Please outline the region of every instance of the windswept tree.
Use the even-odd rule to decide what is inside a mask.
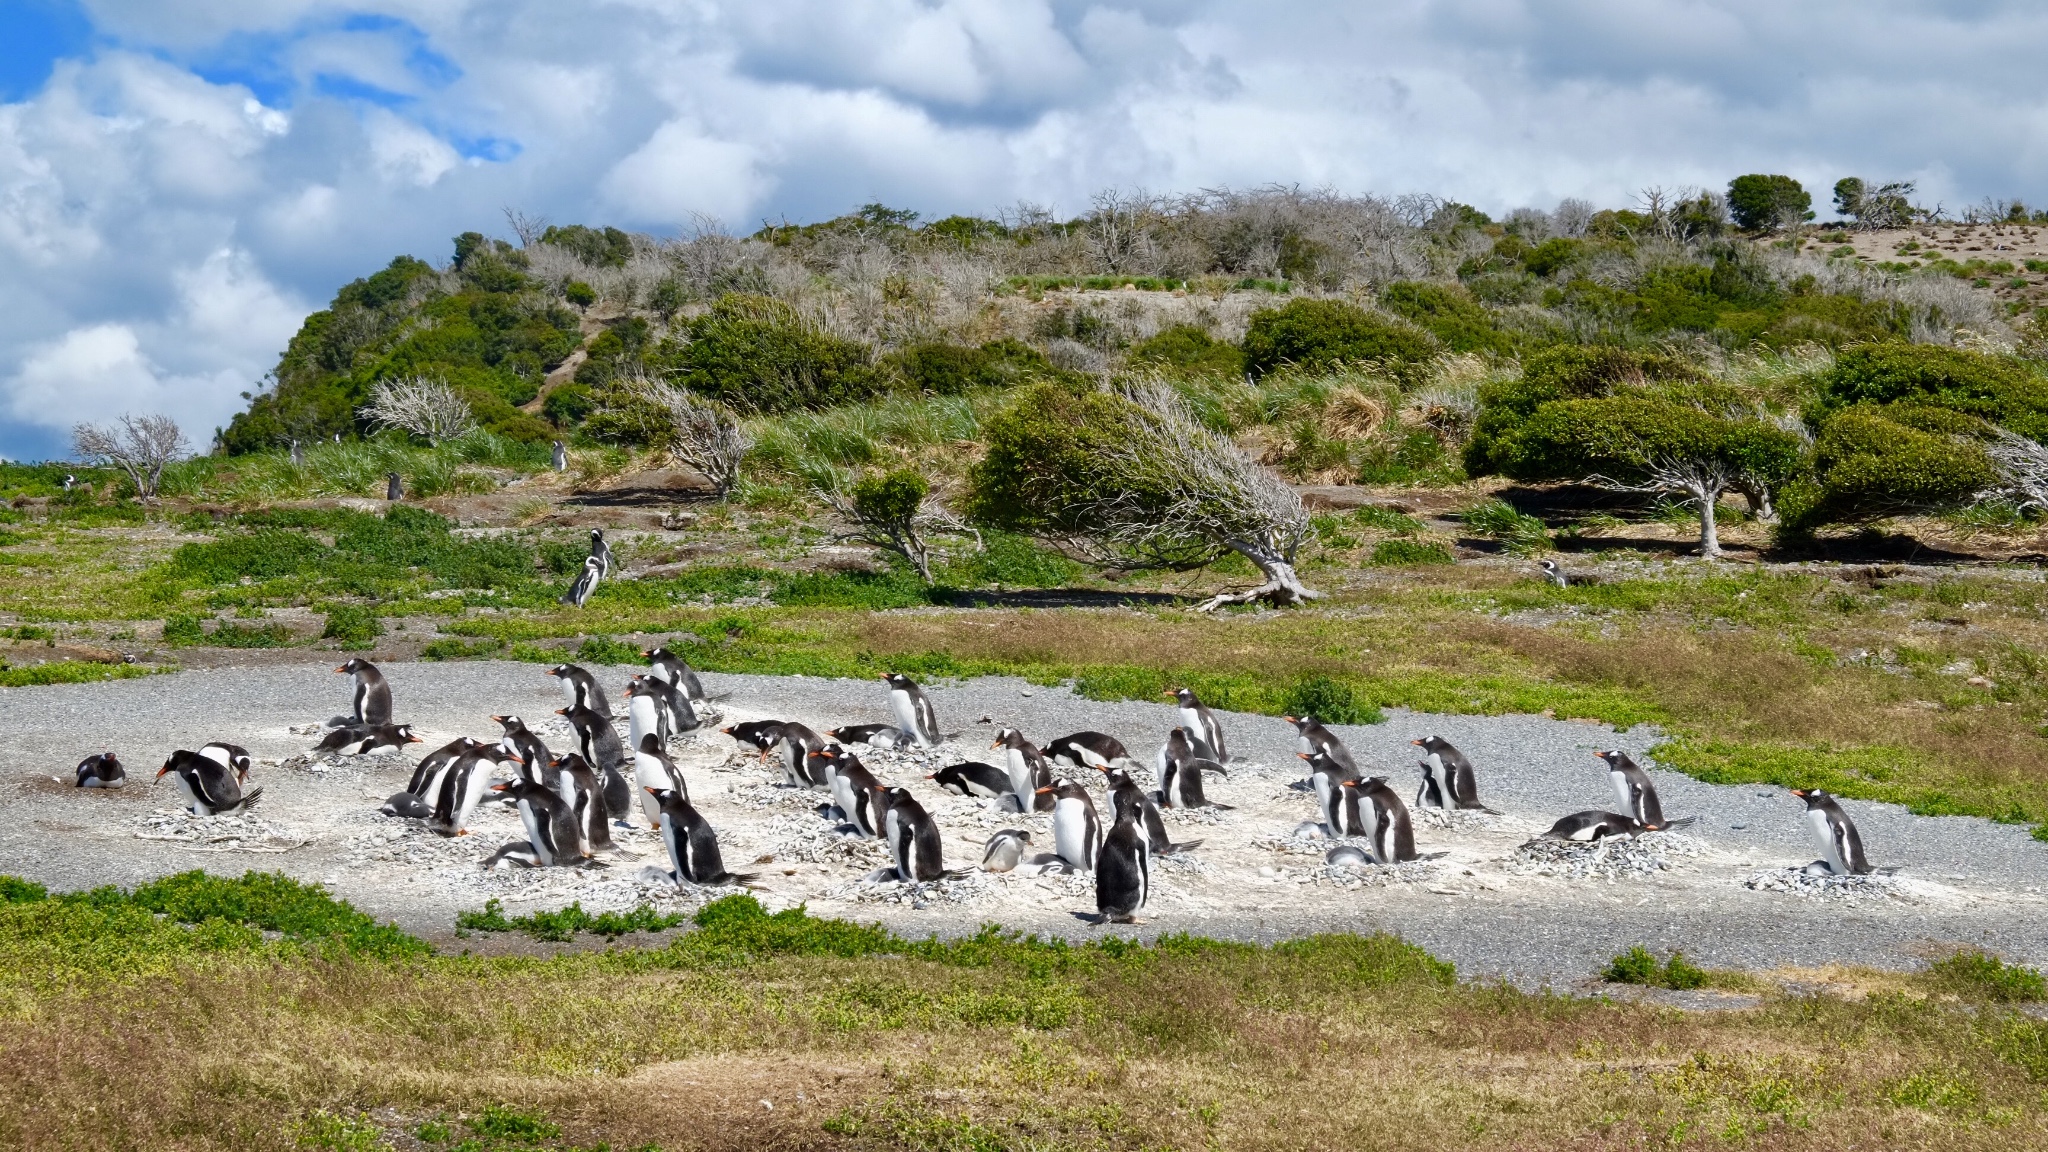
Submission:
[[[1767,232],[1792,227],[1812,218],[1811,196],[1798,181],[1789,176],[1772,174],[1750,174],[1737,177],[1730,182],[1727,198],[1728,211],[1738,227],[1750,232]]]
[[[615,381],[615,389],[626,402],[612,417],[635,426],[638,440],[664,451],[672,461],[696,471],[706,479],[720,498],[730,495],[738,481],[743,460],[752,442],[735,414],[724,405],[642,371]]]
[[[957,532],[965,526],[932,494],[928,480],[916,468],[904,467],[885,472],[867,473],[846,488],[837,483],[819,488],[822,497],[853,526],[853,537],[899,555],[909,562],[927,585],[933,584],[930,537],[939,532]]]
[[[1118,392],[1079,391],[1058,382],[1033,386],[985,427],[990,450],[971,473],[970,516],[998,527],[1033,534],[1097,563],[1188,570],[1236,553],[1253,563],[1265,578],[1257,588],[1213,596],[1201,609],[1262,600],[1288,606],[1319,596],[1302,584],[1294,568],[1295,556],[1311,530],[1298,493],[1223,435],[1203,425],[1168,384],[1142,380]]]
[[[115,424],[105,426],[83,423],[73,426],[73,450],[84,461],[120,467],[127,475],[141,500],[148,502],[156,500],[165,466],[187,453],[188,446],[179,426],[168,416],[153,414],[138,416],[123,413]]]
[[[380,381],[372,391],[370,402],[359,409],[359,415],[377,426],[397,429],[424,438],[431,446],[458,439],[475,431],[479,427],[471,407],[448,383],[439,379],[416,376]]]

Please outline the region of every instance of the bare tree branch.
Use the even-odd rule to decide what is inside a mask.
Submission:
[[[1985,451],[2001,474],[2003,483],[1977,495],[1977,500],[2008,499],[2022,509],[2031,507],[2048,510],[2048,448],[2029,438],[2001,429],[1995,440],[1985,446]]]
[[[1596,474],[1585,479],[1585,483],[1612,491],[1679,496],[1694,506],[1700,518],[1700,555],[1705,558],[1718,558],[1723,554],[1718,539],[1716,511],[1719,498],[1724,492],[1737,487],[1741,472],[1731,463],[1709,456],[1688,457],[1664,456],[1650,459],[1643,465],[1644,477],[1639,481],[1623,481]]]
[[[74,450],[83,460],[120,467],[128,475],[141,500],[149,503],[157,498],[163,472],[167,464],[187,453],[187,444],[178,424],[168,416],[153,414],[138,417],[124,413],[115,426],[100,426],[81,422],[73,427]]]
[[[422,377],[380,381],[373,390],[370,403],[359,409],[359,415],[380,426],[399,429],[424,438],[435,445],[469,435],[479,426],[468,404],[444,381]]]
[[[728,496],[739,480],[741,463],[753,443],[733,413],[724,405],[644,372],[620,378],[619,385],[639,405],[641,422],[649,442],[665,451],[673,461],[704,475],[720,498]]]

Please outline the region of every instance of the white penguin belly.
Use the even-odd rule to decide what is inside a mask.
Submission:
[[[1850,871],[1848,864],[1842,857],[1829,814],[1822,809],[1810,809],[1806,815],[1806,820],[1813,835],[1820,846],[1823,858],[1835,875],[1847,875]]]
[[[1063,799],[1056,804],[1054,815],[1055,853],[1078,871],[1091,871],[1093,862],[1088,851],[1087,814],[1080,801]]]
[[[655,701],[651,696],[637,695],[631,698],[629,706],[629,749],[636,752],[641,748],[644,736],[659,735],[659,723]]]

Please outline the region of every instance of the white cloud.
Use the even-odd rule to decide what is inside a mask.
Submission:
[[[634,220],[682,221],[696,214],[727,220],[743,219],[765,190],[769,181],[758,170],[755,150],[747,145],[710,137],[698,126],[680,119],[662,125],[642,146],[620,161],[602,181],[601,188],[614,204]]]

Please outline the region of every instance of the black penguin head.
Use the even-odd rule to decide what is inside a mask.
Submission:
[[[1792,789],[1790,793],[1801,798],[1809,810],[1820,808],[1832,801],[1833,797],[1822,789]]]
[[[1430,735],[1411,741],[1412,745],[1424,748],[1432,752],[1438,752],[1448,743],[1439,736]]]
[[[339,674],[354,674],[369,666],[367,662],[359,658],[352,658],[336,668],[335,672]]]
[[[1021,748],[1026,742],[1019,730],[1012,728],[1003,728],[997,734],[990,747]]]
[[[410,724],[401,724],[396,727],[395,731],[397,735],[401,737],[404,743],[418,743],[424,741],[414,733]]]
[[[1632,761],[1625,752],[1618,750],[1609,750],[1596,753],[1596,757],[1606,763],[1611,770],[1620,770],[1628,766],[1632,766]]]
[[[1321,726],[1321,722],[1312,714],[1305,714],[1301,716],[1285,716],[1284,719],[1295,726],[1299,732],[1304,733],[1313,728]]]
[[[891,689],[900,690],[906,690],[915,686],[914,682],[908,677],[899,673],[882,674],[880,678],[889,684]]]
[[[505,714],[491,716],[492,721],[499,723],[507,733],[518,729],[523,729],[525,725],[520,717],[514,714]]]
[[[1199,703],[1198,699],[1193,691],[1184,687],[1169,690],[1164,694],[1175,698],[1181,707],[1196,707]]]
[[[1108,787],[1113,790],[1120,789],[1126,786],[1135,786],[1135,782],[1126,769],[1119,767],[1113,768],[1104,766],[1100,769],[1104,772]]]

